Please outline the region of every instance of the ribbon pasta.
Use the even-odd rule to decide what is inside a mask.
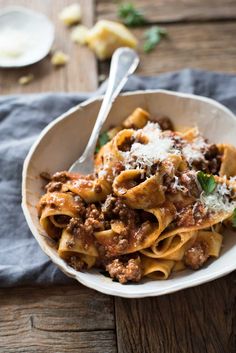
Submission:
[[[220,254],[223,239],[222,233],[225,227],[233,228],[236,206],[236,147],[226,144],[210,144],[200,134],[197,128],[192,128],[175,131],[169,119],[165,117],[153,121],[149,113],[138,107],[121,125],[112,128],[106,133],[110,141],[100,148],[94,159],[94,174],[86,176],[67,172],[60,172],[53,175],[50,182],[46,186],[46,192],[39,201],[38,208],[40,223],[47,235],[57,241],[58,255],[78,271],[95,267],[107,271],[110,277],[122,283],[130,281],[138,282],[145,277],[156,280],[167,280],[174,272],[189,268],[196,270],[201,268],[210,257],[217,258]]]

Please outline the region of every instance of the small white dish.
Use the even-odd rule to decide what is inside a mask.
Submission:
[[[44,58],[50,51],[54,38],[54,27],[50,20],[44,15],[23,7],[17,7],[8,7],[0,11],[0,67],[8,68],[13,67],[23,67],[37,62]]]
[[[236,234],[227,230],[225,234],[223,247],[219,258],[209,262],[201,269],[197,271],[186,270],[172,275],[167,281],[154,281],[146,278],[137,284],[123,285],[105,277],[97,271],[79,272],[70,267],[58,255],[56,250],[47,239],[44,232],[39,223],[36,206],[43,192],[42,185],[39,175],[43,170],[50,173],[65,170],[80,156],[86,144],[90,134],[101,103],[101,98],[93,98],[73,108],[52,122],[44,129],[31,149],[25,161],[23,171],[22,198],[22,207],[29,226],[32,232],[42,249],[65,274],[76,279],[84,285],[104,293],[123,297],[136,298],[161,295],[173,292],[204,283],[225,275],[236,269]],[[118,124],[124,120],[138,105],[150,112],[152,117],[163,115],[168,116],[176,126],[198,126],[200,130],[211,142],[236,144],[235,138],[236,124],[236,119],[232,112],[220,104],[210,99],[198,96],[160,90],[153,91],[138,91],[121,95],[115,101],[104,128]]]

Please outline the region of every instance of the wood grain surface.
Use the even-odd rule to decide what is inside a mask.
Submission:
[[[141,60],[137,73],[143,75],[151,75],[169,71],[173,71],[185,68],[195,68],[225,72],[236,72],[236,46],[232,45],[236,36],[236,25],[235,21],[224,23],[220,22],[212,23],[205,23],[200,25],[194,24],[180,24],[164,25],[168,32],[168,37],[162,40],[155,50],[147,54],[143,50],[143,42],[144,44],[143,34],[144,30],[139,28],[131,30],[139,40],[139,48],[138,50]],[[107,63],[100,62],[99,65],[101,74],[108,75],[109,69]]]
[[[29,93],[36,92],[59,91],[92,91],[96,89],[97,85],[97,64],[94,54],[86,47],[79,46],[71,41],[70,36],[71,29],[67,28],[58,18],[58,14],[64,7],[73,2],[69,0],[58,0],[54,1],[44,0],[40,1],[28,0],[0,0],[0,8],[4,6],[15,5],[25,6],[30,9],[38,11],[48,16],[55,26],[55,41],[53,45],[52,52],[55,50],[61,50],[69,56],[69,63],[62,67],[56,68],[50,63],[51,56],[50,54],[44,59],[36,64],[20,69],[0,69],[0,94]],[[90,28],[94,22],[94,0],[80,0],[83,15],[82,23]],[[26,86],[22,86],[18,84],[18,78],[28,74],[34,74],[34,80]]]
[[[236,348],[236,274],[235,272],[225,278],[197,287],[189,289],[169,295],[156,298],[152,298],[129,300],[117,298],[115,303],[118,351],[120,353],[162,353],[166,352],[177,353],[234,353]]]
[[[107,352],[111,353],[116,352],[116,348],[115,329],[113,307],[113,298],[95,292],[80,285],[73,286],[44,288],[19,288],[0,290],[0,352],[8,353],[25,352],[33,353],[50,352],[77,352],[88,353]]]
[[[236,0],[161,0],[136,0],[131,2],[135,4],[135,7],[141,11],[150,22],[169,23],[178,22],[211,21],[235,19],[236,17]],[[97,13],[97,18],[102,19],[106,18],[107,19],[117,20],[117,12],[118,4],[123,1],[99,0],[96,7]]]
[[[226,277],[204,285],[166,296],[134,300],[108,297],[77,284],[64,286],[0,289],[0,353],[64,353],[68,352],[95,353],[236,353],[236,271]],[[235,23],[236,13],[236,0],[132,0],[141,9],[152,23],[164,23],[168,30],[169,36],[149,55],[142,53],[143,33],[146,28],[137,28],[133,30],[140,42],[139,51],[141,58],[139,74],[152,75],[167,71],[173,71],[181,68],[190,67],[230,72],[236,72],[236,52],[235,45],[236,27]],[[83,48],[72,43],[69,38],[69,30],[58,21],[58,13],[65,5],[75,2],[67,0],[44,0],[40,1],[26,0],[0,0],[0,7],[12,4],[25,5],[48,15],[56,26],[55,48],[64,50],[71,57],[68,65],[56,70],[51,66],[49,57],[37,64],[20,70],[0,70],[0,94],[54,91],[93,91],[97,86],[98,74],[108,74],[109,62],[97,63],[93,54],[88,48]],[[80,0],[83,12],[83,23],[89,26],[98,18],[116,19],[117,2],[106,0]],[[16,82],[21,75],[32,72],[35,76],[35,80],[27,86],[23,87]]]

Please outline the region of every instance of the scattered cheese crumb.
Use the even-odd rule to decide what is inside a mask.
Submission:
[[[30,83],[34,78],[34,75],[32,74],[28,74],[28,75],[20,77],[18,81],[19,84],[22,85],[26,85]]]
[[[100,84],[101,83],[107,79],[108,78],[107,75],[103,74],[101,74],[98,76],[98,80]]]
[[[69,26],[79,23],[81,19],[81,8],[79,4],[77,2],[66,7],[61,11],[59,15],[59,19],[66,25]]]
[[[119,23],[111,21],[105,20],[101,20],[96,23],[94,27],[88,32],[87,37],[87,42],[89,46],[95,53],[97,57],[101,60],[107,59],[111,57],[113,53],[117,48],[125,46],[133,48],[137,47],[137,40],[129,30],[123,25]]]
[[[89,29],[85,26],[81,25],[77,25],[72,31],[71,34],[71,38],[73,42],[83,45],[86,44],[87,40],[87,35],[89,31]]]
[[[56,51],[53,55],[51,59],[51,63],[55,66],[62,66],[66,64],[69,60],[69,56],[64,53],[61,51]]]

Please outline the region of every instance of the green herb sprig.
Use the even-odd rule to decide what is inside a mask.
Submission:
[[[130,27],[141,26],[147,23],[148,21],[140,11],[136,9],[132,3],[123,3],[119,6],[118,11],[118,16],[122,21],[124,24]]]
[[[210,175],[203,173],[205,172],[199,171],[197,174],[197,178],[200,184],[202,189],[207,195],[212,194],[216,187],[216,182],[213,176],[214,175]]]
[[[101,133],[98,139],[98,141],[95,151],[97,154],[102,146],[103,146],[108,142],[109,142],[110,139],[106,130],[105,132]]]
[[[233,212],[232,219],[232,224],[235,229],[236,227],[236,207]]]
[[[157,26],[154,26],[149,29],[149,30],[145,32],[144,37],[147,40],[145,40],[143,48],[146,53],[148,53],[151,51],[160,43],[161,39],[167,36],[167,31],[165,28]]]

